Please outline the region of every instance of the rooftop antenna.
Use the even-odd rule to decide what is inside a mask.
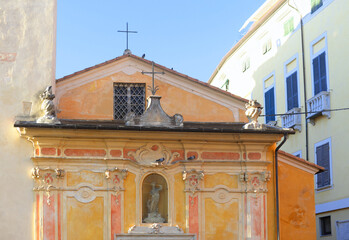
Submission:
[[[128,47],[128,37],[129,33],[139,33],[136,31],[129,31],[128,28],[128,21],[126,24],[126,31],[122,30],[118,30],[118,32],[121,32],[126,33],[126,48],[124,52],[124,56],[126,54],[131,54],[131,52]]]
[[[157,86],[155,86],[154,81],[155,81],[154,79],[154,75],[157,74],[166,74],[163,72],[155,72],[154,69],[154,62],[152,62],[152,71],[150,72],[146,72],[142,71],[142,74],[152,74],[152,84],[151,88],[150,86],[148,86],[148,90],[150,90],[153,96],[154,94],[155,96],[156,91],[160,88]]]

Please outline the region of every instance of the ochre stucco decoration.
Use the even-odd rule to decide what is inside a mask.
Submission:
[[[255,192],[253,193],[262,192],[266,192],[268,191],[267,187],[267,183],[270,179],[271,174],[270,171],[264,171],[260,172],[258,171],[255,171],[251,172],[244,172],[240,174],[240,181],[246,184],[245,185],[246,192]]]
[[[34,167],[32,170],[32,177],[34,180],[34,186],[33,190],[36,191],[45,191],[47,195],[47,204],[50,205],[50,200],[51,202],[50,195],[51,197],[50,192],[52,190],[58,190],[59,188],[59,180],[63,178],[65,176],[65,172],[63,169],[55,168],[57,169],[44,168]]]
[[[116,167],[112,169],[107,169],[105,172],[105,177],[107,180],[109,185],[110,183],[112,187],[112,189],[114,192],[116,203],[119,204],[118,199],[118,195],[121,193],[119,192],[124,190],[123,184],[124,180],[127,176],[128,169],[120,169]]]
[[[128,156],[132,156],[137,162],[143,165],[150,165],[154,166],[167,164],[174,160],[175,158],[180,156],[180,153],[176,152],[173,152],[161,144],[155,144],[149,143],[134,151],[128,152]],[[159,161],[156,160],[161,160]]]
[[[186,184],[185,190],[190,192],[192,196],[194,196],[196,192],[200,190],[199,185],[204,176],[204,172],[193,169],[189,171],[183,171],[183,179],[185,182],[185,186]]]

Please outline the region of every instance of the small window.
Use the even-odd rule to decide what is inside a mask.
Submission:
[[[315,95],[323,91],[327,91],[327,82],[326,63],[326,52],[322,52],[321,54],[316,57],[312,60],[313,67],[314,95]]]
[[[270,38],[269,40],[268,40],[263,44],[262,49],[262,53],[265,54],[270,51],[272,47],[272,42]]]
[[[321,217],[319,218],[320,222],[320,235],[323,236],[331,235],[331,217],[329,216],[324,216],[326,217]]]
[[[114,119],[124,119],[127,113],[132,112],[138,116],[144,113],[145,107],[145,84],[114,83]]]
[[[311,0],[311,13],[313,13],[323,5],[323,1],[321,0]]]
[[[293,32],[294,28],[294,17],[292,17],[284,23],[284,36],[286,36],[290,33]]]
[[[242,72],[246,72],[245,71],[250,68],[250,58],[248,58],[250,57],[246,58],[242,64]]]
[[[266,123],[270,122],[271,121],[275,121],[275,96],[274,87],[271,87],[270,89],[265,92],[265,107]]]
[[[315,150],[316,160],[316,164],[317,164],[325,168],[324,172],[319,173],[316,175],[317,183],[317,188],[323,188],[331,185],[331,172],[330,153],[330,144],[331,143],[327,142],[326,143],[319,145],[315,145],[316,149]]]

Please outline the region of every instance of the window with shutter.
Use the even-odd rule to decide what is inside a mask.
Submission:
[[[145,84],[133,83],[114,83],[114,119],[124,119],[128,112],[132,112],[137,115],[142,115],[145,109]]]
[[[323,1],[321,0],[311,0],[311,13],[313,13],[323,5]]]
[[[287,96],[287,111],[288,111],[294,108],[298,107],[298,90],[297,75],[297,71],[295,71],[295,72],[286,78]]]
[[[323,187],[330,186],[331,184],[331,173],[330,154],[330,145],[328,141],[327,143],[320,145],[316,146],[316,163],[321,166],[325,168],[325,171],[317,174],[317,188],[321,188]]]
[[[267,91],[265,93],[265,107],[266,123],[270,122],[271,121],[275,121],[275,99],[274,86]]]
[[[315,95],[321,92],[322,91],[327,91],[327,85],[326,66],[326,52],[324,52],[322,53],[313,59],[313,67],[314,95]]]

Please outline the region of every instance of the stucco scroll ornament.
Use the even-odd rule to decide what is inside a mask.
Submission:
[[[56,189],[58,189],[58,181],[61,179],[65,176],[65,172],[63,169],[55,168],[57,169],[44,168],[34,167],[32,170],[32,177],[35,181],[35,185],[33,189],[35,191],[45,191],[47,196],[47,204],[50,205],[51,201],[51,195],[50,191]]]
[[[116,203],[119,204],[118,199],[119,198],[117,198],[120,193],[120,191],[124,190],[123,186],[123,182],[124,180],[127,176],[128,170],[126,169],[120,169],[116,167],[112,169],[107,169],[105,172],[105,177],[109,183],[111,183],[113,187],[112,188],[113,191],[116,198]]]
[[[244,125],[243,128],[246,129],[263,129],[264,127],[264,125],[257,122],[259,121],[257,120],[261,113],[263,108],[260,103],[257,102],[257,100],[249,100],[249,102],[245,104],[246,109],[245,114],[249,120],[250,122]]]
[[[60,123],[56,116],[55,107],[53,100],[55,97],[55,96],[52,92],[52,86],[48,86],[44,91],[44,92],[40,94],[41,103],[41,107],[40,108],[43,113],[43,115],[39,118],[38,118],[36,122],[39,123],[59,124]]]
[[[181,155],[177,152],[173,152],[161,144],[156,144],[148,143],[135,151],[129,152],[128,155],[134,157],[135,160],[141,164],[146,165],[157,166],[171,163],[175,158],[180,156]]]
[[[204,172],[202,171],[198,171],[194,169],[193,169],[189,171],[183,171],[182,175],[183,179],[185,182],[186,189],[185,190],[190,192],[192,197],[194,196],[196,192],[200,190],[199,186],[201,181],[204,177]],[[194,203],[192,199],[191,205],[192,204]]]
[[[240,181],[245,182],[246,182],[246,191],[249,192],[257,193],[258,192],[267,192],[267,183],[270,179],[271,175],[270,171],[265,171],[261,172],[255,171],[253,172],[245,172],[240,174]]]

